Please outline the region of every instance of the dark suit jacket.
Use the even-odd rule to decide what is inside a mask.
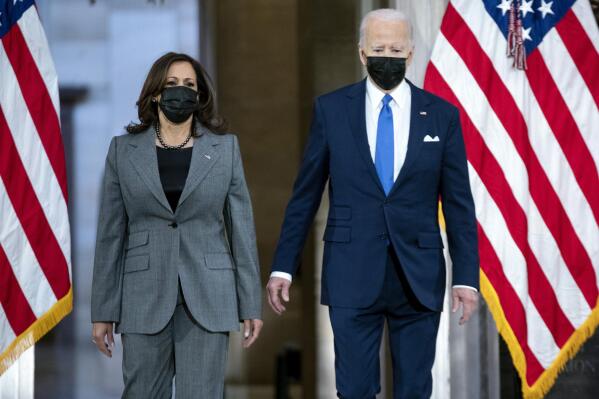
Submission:
[[[453,284],[478,287],[479,282],[476,222],[458,110],[447,102],[411,84],[411,108],[409,140],[405,162],[389,195],[385,195],[372,160],[367,139],[365,116],[366,80],[319,97],[315,100],[310,137],[286,212],[272,270],[296,274],[302,249],[328,179],[330,206],[324,238],[325,243],[323,265],[321,301],[326,305],[346,307],[367,307],[375,301],[382,288],[389,243],[393,246],[412,290],[422,304],[437,311],[442,308],[446,277],[438,217],[438,205],[440,196],[446,223],[450,255],[453,262]],[[424,141],[426,135],[439,141]]]

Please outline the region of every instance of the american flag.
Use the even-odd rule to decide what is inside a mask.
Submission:
[[[71,311],[72,301],[69,221],[67,210],[67,184],[65,162],[59,119],[59,105],[57,77],[46,39],[34,2],[30,0],[0,0],[0,312],[0,374],[4,372],[16,359]]]
[[[492,312],[500,333],[506,342],[521,379],[525,398],[540,398],[551,388],[559,371],[594,331],[599,321],[598,292],[599,260],[599,111],[599,33],[588,0],[451,0],[445,13],[426,73],[425,88],[456,105],[460,110],[478,226],[482,293]]]

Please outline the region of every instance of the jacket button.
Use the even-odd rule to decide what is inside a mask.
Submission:
[[[384,234],[380,234],[379,237],[382,240],[386,240],[388,236],[386,233],[382,233]]]
[[[169,226],[175,229],[178,227],[177,223],[175,222],[173,222],[169,224]]]

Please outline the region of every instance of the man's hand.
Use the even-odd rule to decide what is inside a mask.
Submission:
[[[245,349],[249,348],[258,338],[263,325],[263,321],[259,319],[253,319],[249,320],[243,320],[244,327],[243,340],[242,344]]]
[[[459,308],[461,303],[463,307],[463,312],[459,322],[460,326],[461,325],[465,324],[470,318],[476,309],[478,304],[478,293],[472,289],[460,287],[455,287],[457,288],[452,288],[452,312],[455,313]]]
[[[289,289],[291,285],[290,281],[286,279],[278,277],[271,277],[267,285],[267,291],[268,301],[273,311],[279,315],[281,315],[286,309],[281,300],[281,295],[284,302],[289,302]]]
[[[112,348],[114,348],[113,323],[109,322],[94,322],[92,330],[92,342],[97,346],[98,350],[111,359],[112,355]]]

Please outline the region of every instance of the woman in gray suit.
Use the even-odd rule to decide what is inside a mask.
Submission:
[[[242,321],[244,346],[249,347],[258,337],[261,327],[261,286],[251,202],[244,176],[237,137],[226,133],[225,121],[215,113],[214,94],[207,74],[198,62],[185,54],[168,53],[157,60],[150,69],[137,103],[139,122],[127,125],[128,134],[112,138],[106,161],[98,226],[92,287],[91,310],[94,342],[102,353],[111,357],[113,344],[113,324],[122,336],[123,356],[124,398],[170,398],[174,374],[177,398],[222,399],[229,331],[238,330]]]

